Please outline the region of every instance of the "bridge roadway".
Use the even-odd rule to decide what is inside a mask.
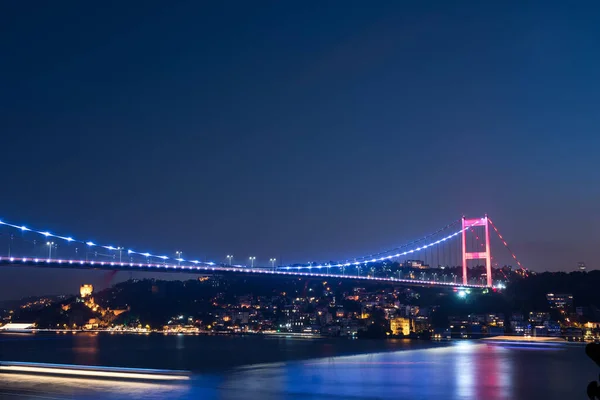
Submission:
[[[481,289],[487,287],[483,285],[471,284],[464,285],[451,282],[437,282],[422,280],[364,276],[346,274],[346,275],[315,272],[284,271],[267,269],[217,265],[180,265],[157,263],[141,263],[106,261],[67,260],[61,259],[34,258],[0,257],[0,266],[13,267],[30,267],[64,269],[104,270],[160,272],[201,273],[246,274],[282,276],[331,278],[357,280],[420,286]]]

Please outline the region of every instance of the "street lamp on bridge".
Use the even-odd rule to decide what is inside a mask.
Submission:
[[[49,252],[48,259],[51,259],[52,257],[52,247],[56,244],[53,242],[47,242],[47,244]]]
[[[276,258],[272,258],[268,261],[270,261],[272,269],[274,270],[275,268],[274,264],[276,260]]]
[[[228,261],[228,265],[232,265],[232,263],[233,255],[227,255],[226,258]]]
[[[257,258],[253,256],[252,256],[250,257],[249,258],[249,259],[251,263],[251,268],[253,268],[255,259]]]
[[[182,264],[181,263],[182,257],[181,259],[182,255],[182,252],[180,251],[176,251],[175,254],[176,254],[176,258],[178,262],[178,265]]]

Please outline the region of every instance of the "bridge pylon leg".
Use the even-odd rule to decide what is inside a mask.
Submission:
[[[468,270],[467,265],[467,260],[485,260],[486,266],[486,286],[491,287],[493,285],[491,261],[490,236],[489,227],[489,221],[487,215],[484,218],[468,219],[463,216],[462,221],[462,261],[463,281],[463,285],[468,285],[468,278],[467,274]],[[485,251],[479,251],[473,252],[467,251],[466,242],[466,231],[476,226],[485,226]]]

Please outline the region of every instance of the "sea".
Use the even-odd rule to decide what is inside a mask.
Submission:
[[[13,361],[189,371],[190,379],[182,382],[160,383],[63,377],[49,377],[0,372],[0,399],[248,399],[335,399],[565,399],[585,399],[588,382],[599,379],[600,368],[587,358],[583,344],[559,343],[524,343],[477,341],[468,340],[439,342],[407,340],[377,340],[272,336],[227,336],[140,334],[141,335],[100,333],[46,333],[0,334],[0,361]]]

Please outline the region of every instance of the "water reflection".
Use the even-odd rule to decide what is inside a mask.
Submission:
[[[512,359],[507,356],[509,351],[499,346],[484,346],[478,353],[475,359],[476,370],[478,374],[476,381],[480,383],[476,385],[478,398],[495,399],[506,399],[512,397],[513,375]]]
[[[76,335],[73,342],[74,364],[81,365],[100,365],[98,358],[99,343],[98,334],[94,334],[80,335]]]
[[[40,376],[17,374],[0,374],[0,397],[19,394],[27,394],[32,398],[39,398],[33,393],[44,393],[44,398],[72,398],[105,399],[140,398],[151,399],[180,398],[187,398],[191,388],[185,385],[164,384],[110,380]]]
[[[458,342],[445,347],[316,359],[305,361],[256,365],[239,368],[216,374],[198,374],[189,382],[178,384],[158,384],[127,382],[99,381],[86,379],[50,378],[10,375],[0,375],[0,395],[21,390],[24,394],[41,393],[50,396],[83,399],[120,399],[125,398],[164,399],[218,399],[222,400],[243,398],[247,400],[304,399],[344,399],[348,398],[409,399],[522,399],[537,398],[552,399],[575,398],[578,392],[583,394],[588,380],[592,380],[597,372],[592,362],[588,364],[583,349],[560,347],[551,352],[541,347],[535,349],[489,345],[479,342]],[[94,352],[89,350],[95,341],[81,341],[82,354],[94,357]]]
[[[461,343],[455,347],[454,365],[452,371],[454,376],[456,388],[456,392],[460,398],[474,398],[475,394],[474,389],[475,389],[474,385],[476,381],[476,374],[474,362],[473,346],[467,342]]]
[[[483,344],[476,345],[468,343],[459,343],[455,348],[454,366],[453,371],[455,377],[456,387],[456,392],[459,397],[489,399],[502,399],[511,398],[512,377],[513,369],[510,364],[512,359],[506,357],[507,350],[498,346],[490,346]]]
[[[350,398],[410,399],[415,398],[472,399],[508,399],[529,398],[537,388],[525,377],[515,380],[516,364],[527,364],[532,374],[554,374],[555,365],[561,365],[564,373],[569,361],[556,356],[553,363],[540,364],[539,355],[549,354],[543,351],[535,353],[489,345],[478,342],[458,342],[450,347],[323,359],[305,362],[289,363],[284,366],[244,369],[228,375],[221,388],[228,393],[238,393],[245,388],[253,388],[245,394],[248,399],[297,397]],[[549,381],[543,389],[543,399],[564,398],[561,392],[565,384],[573,390],[577,385],[577,380]],[[582,360],[584,356],[579,355],[573,359]]]
[[[249,398],[260,398],[273,393],[302,396],[308,394],[327,397],[394,398],[411,398],[415,396],[449,398],[501,398],[506,391],[499,390],[496,375],[505,367],[494,366],[496,358],[491,354],[482,366],[487,372],[480,370],[476,360],[482,350],[487,351],[487,346],[478,344],[462,343],[460,345],[444,348],[330,358],[289,364],[283,368],[270,367],[241,370],[234,374],[230,374],[222,387],[231,392],[235,392],[247,388],[258,389]],[[487,387],[480,392],[476,390],[484,379]],[[500,358],[498,362],[506,362]]]

